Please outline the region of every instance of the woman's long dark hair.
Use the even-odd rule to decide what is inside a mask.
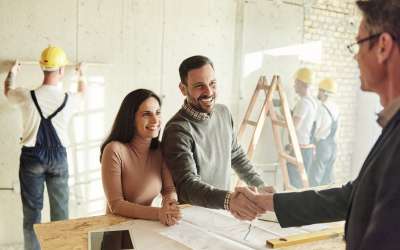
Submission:
[[[105,146],[112,141],[117,141],[123,143],[129,143],[135,135],[135,115],[138,110],[140,105],[146,100],[151,97],[154,97],[158,102],[161,107],[161,100],[155,93],[150,90],[144,89],[138,89],[129,93],[124,99],[121,105],[114,122],[110,133],[101,146],[100,155],[100,162]],[[157,149],[159,145],[159,136],[151,140],[150,149]]]

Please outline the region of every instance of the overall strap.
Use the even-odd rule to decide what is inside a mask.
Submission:
[[[47,119],[51,120],[51,119],[59,113],[65,106],[67,102],[68,98],[68,94],[66,92],[65,95],[63,102],[60,107],[56,108],[58,109],[52,113]]]
[[[33,101],[35,105],[37,110],[39,113],[42,119],[45,119],[43,115],[37,100],[34,90],[31,90],[30,93]]]
[[[338,125],[337,122],[339,121],[337,121],[338,119],[335,120],[331,112],[328,107],[325,104],[321,105],[325,108],[329,115],[331,119],[331,129],[330,133],[328,137],[333,137],[336,133]]]
[[[321,105],[325,108],[329,115],[332,120],[333,123],[335,121],[333,116],[331,112],[325,104]]]

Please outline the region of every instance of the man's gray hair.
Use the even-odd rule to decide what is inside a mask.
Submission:
[[[400,0],[359,0],[355,2],[362,13],[362,14],[366,22],[366,28],[370,34],[370,35],[377,34],[382,32],[386,32],[392,35],[399,45],[400,43]]]

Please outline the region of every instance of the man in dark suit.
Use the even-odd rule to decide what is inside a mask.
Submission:
[[[383,128],[381,134],[364,163],[358,177],[340,188],[335,188],[319,191],[306,191],[294,193],[258,194],[246,188],[237,189],[266,210],[275,211],[279,221],[282,227],[296,226],[330,221],[346,220],[345,233],[346,249],[351,250],[359,249],[368,250],[384,249],[388,250],[400,249],[400,85],[400,0],[364,0],[355,2],[363,15],[356,41],[347,47],[354,53],[354,58],[358,63],[360,69],[361,89],[365,91],[374,92],[379,95],[381,104],[385,108],[378,115],[378,123]]]

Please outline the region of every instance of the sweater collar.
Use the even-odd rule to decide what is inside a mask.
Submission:
[[[150,149],[151,139],[146,139],[136,135],[131,141],[128,145],[131,150],[138,154],[147,154]]]
[[[209,120],[211,116],[211,113],[200,112],[196,110],[185,100],[183,105],[182,108],[189,116],[198,121],[202,121]]]

